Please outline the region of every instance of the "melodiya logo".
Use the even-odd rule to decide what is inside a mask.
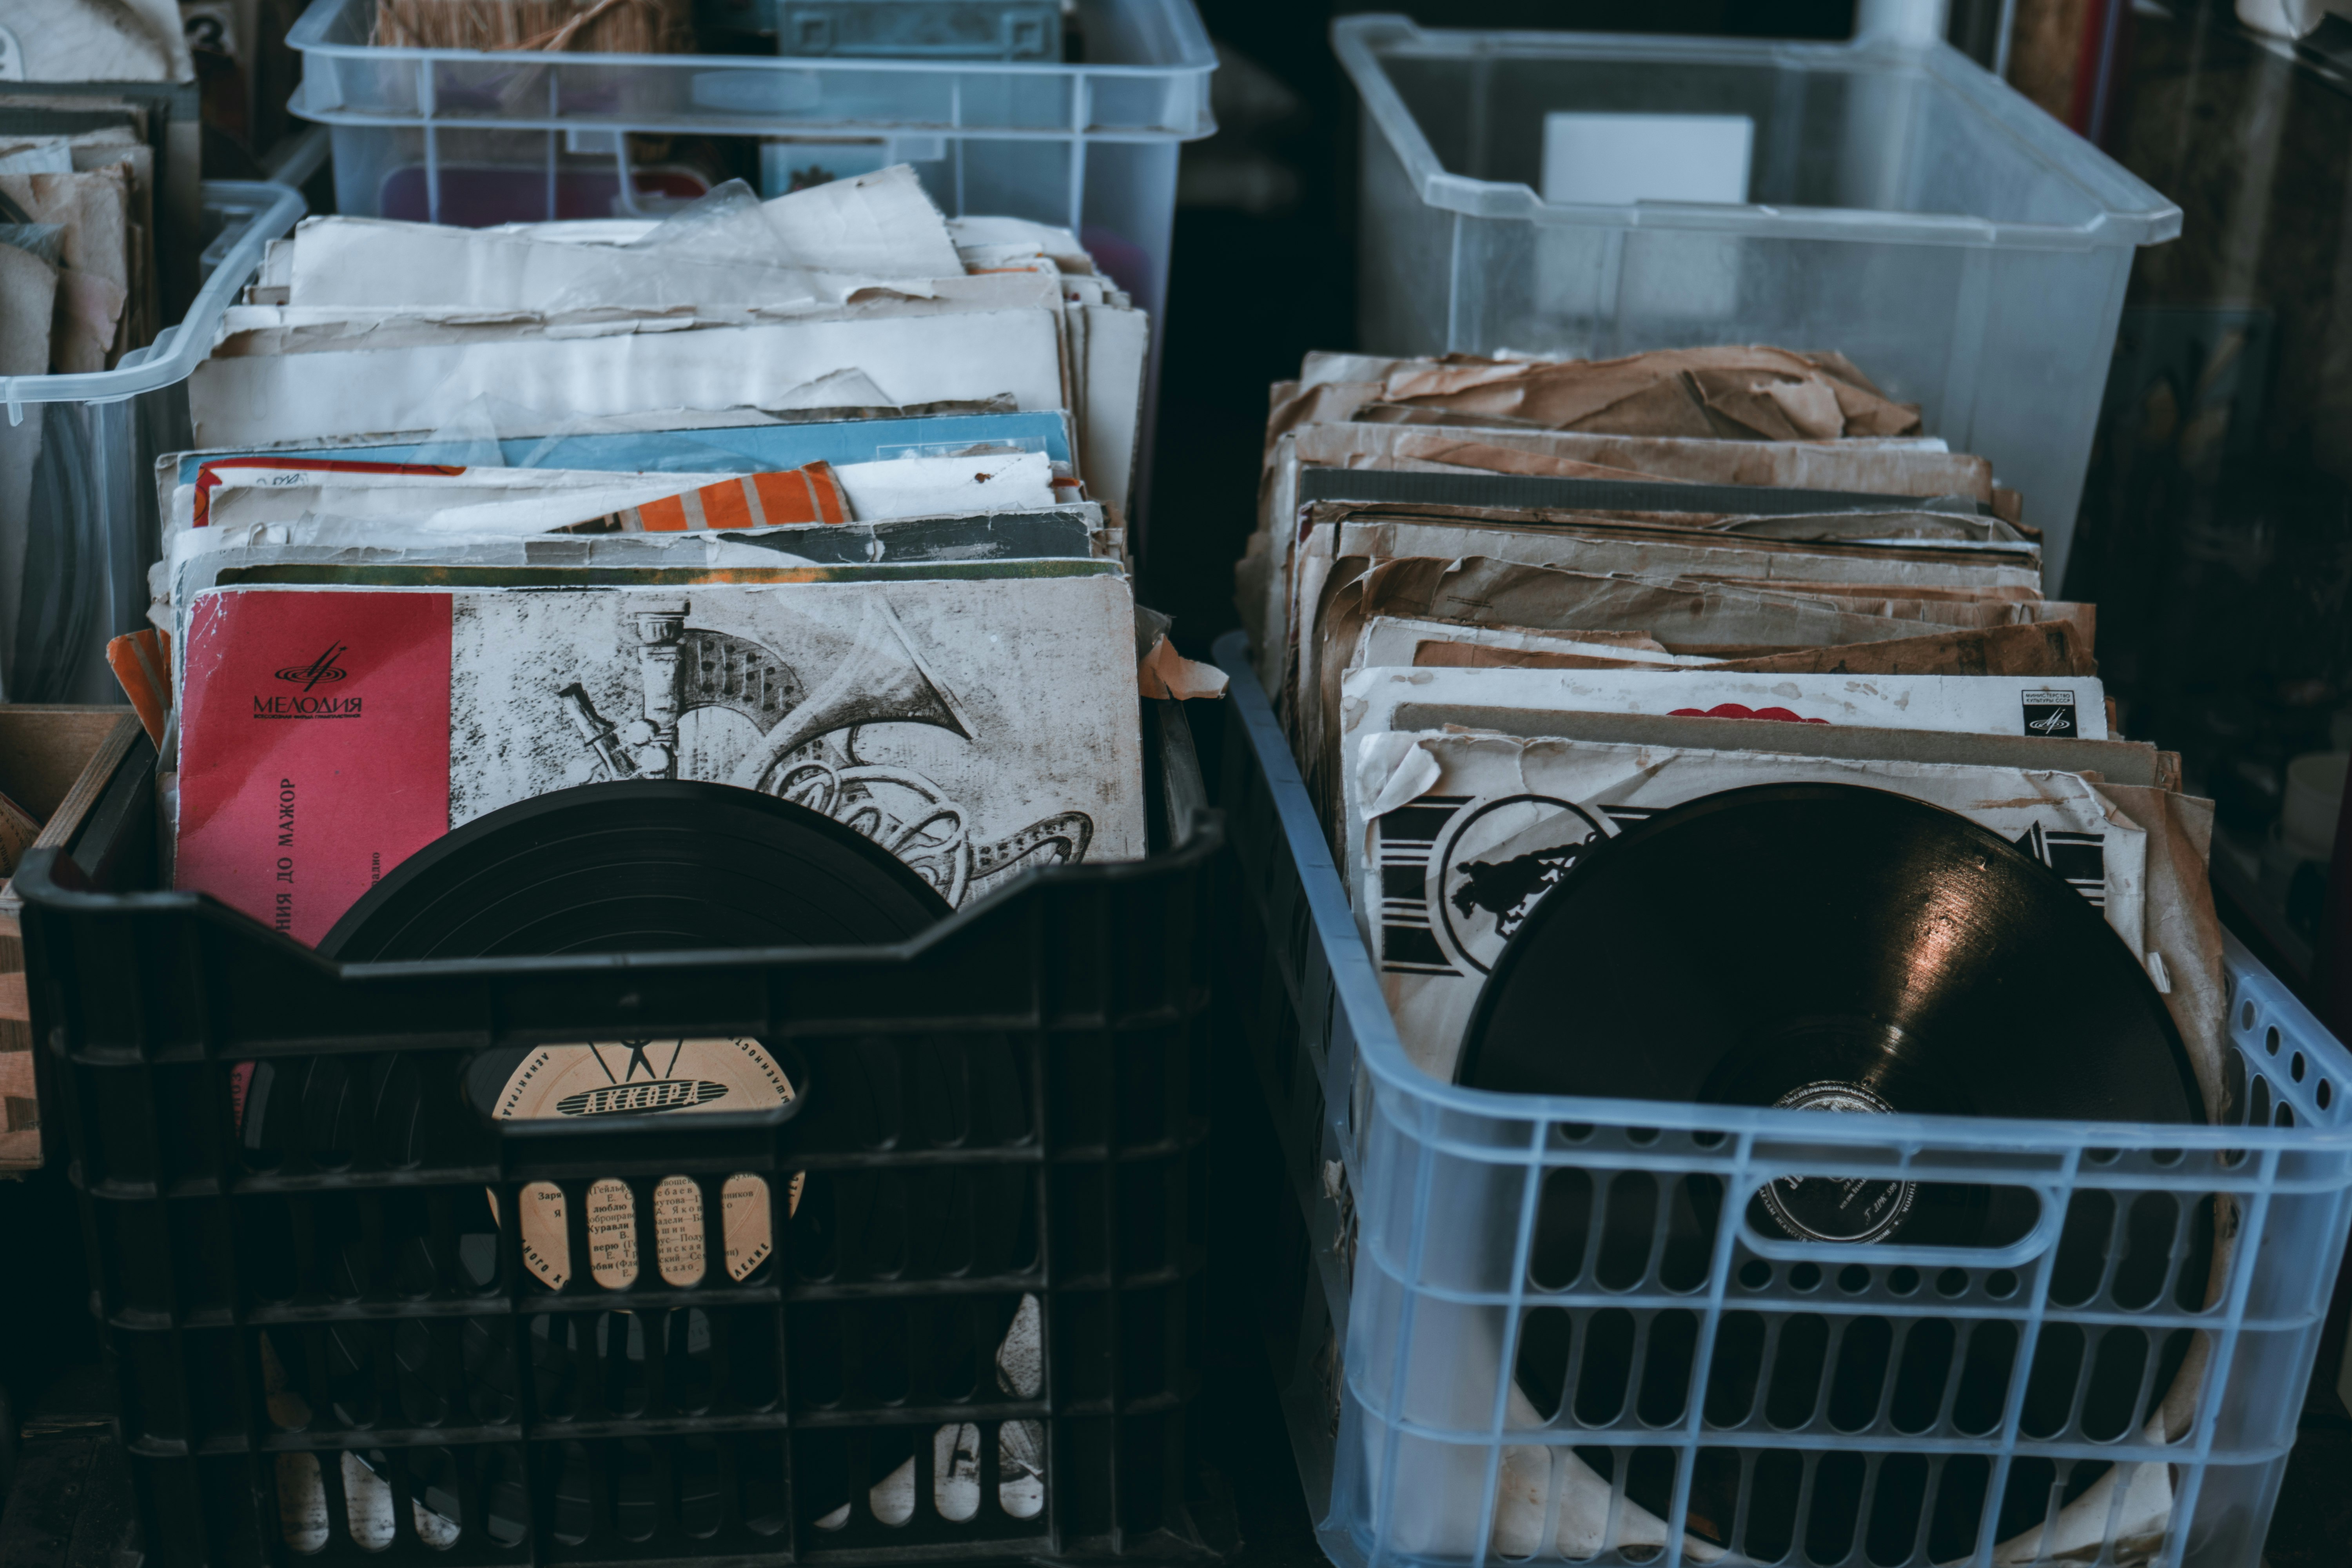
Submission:
[[[335,643],[307,665],[284,668],[275,671],[275,678],[282,681],[299,683],[306,693],[321,682],[340,682],[349,674],[336,663],[340,655],[348,650],[347,645]]]

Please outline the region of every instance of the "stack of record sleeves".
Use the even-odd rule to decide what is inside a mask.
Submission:
[[[942,909],[961,906],[1030,867],[1143,852],[1136,613],[1129,584],[1124,515],[1149,327],[1066,232],[1007,219],[944,220],[903,165],[761,203],[738,184],[656,223],[564,223],[477,232],[372,220],[313,218],[277,247],[190,386],[198,447],[158,462],[166,556],[153,574],[156,674],[129,682],[157,720],[176,792],[176,883],[212,894],[314,945],[410,858],[507,807],[582,785],[703,783],[760,793],[851,830],[914,874]],[[1192,689],[1187,668],[1147,625],[1159,685]]]

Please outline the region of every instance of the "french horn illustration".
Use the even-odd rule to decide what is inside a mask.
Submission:
[[[951,695],[927,667],[879,596],[870,599],[852,651],[814,691],[786,660],[755,640],[686,625],[691,604],[636,611],[625,651],[635,657],[645,694],[641,715],[616,725],[599,713],[581,683],[565,686],[555,694],[607,779],[679,777],[679,721],[699,709],[727,709],[750,721],[761,736],[733,764],[726,781],[818,810],[875,840],[918,872],[953,906],[977,883],[1041,854],[1049,865],[1083,860],[1092,837],[1092,818],[1076,811],[1055,814],[994,843],[975,844],[967,808],[916,770],[863,761],[856,750],[859,730],[876,723],[922,723],[971,741],[973,733]]]

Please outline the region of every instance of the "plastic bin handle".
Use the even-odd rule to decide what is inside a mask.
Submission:
[[[2033,1193],[2040,1211],[2036,1225],[2022,1237],[2000,1248],[1906,1246],[1895,1241],[1867,1243],[1829,1240],[1804,1241],[1785,1236],[1770,1237],[1757,1231],[1749,1222],[1748,1210],[1764,1185],[1775,1176],[1748,1185],[1735,1212],[1738,1239],[1753,1254],[1772,1260],[1810,1262],[1827,1268],[1862,1261],[1876,1266],[1907,1265],[1927,1269],[1950,1267],[2018,1269],[2030,1263],[2056,1245],[2067,1207],[2062,1191],[2018,1181],[1996,1184]]]
[[[244,231],[227,249],[178,324],[159,335],[155,342],[112,371],[0,378],[0,405],[5,405],[11,424],[18,421],[24,404],[115,402],[185,381],[209,350],[215,331],[230,303],[259,267],[267,242],[287,235],[307,209],[299,191],[270,182],[204,182],[204,205],[244,216]]]

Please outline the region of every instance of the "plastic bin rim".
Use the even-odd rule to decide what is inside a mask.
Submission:
[[[113,371],[0,378],[0,404],[5,404],[10,425],[20,422],[22,405],[29,404],[115,402],[185,381],[207,352],[226,309],[259,266],[266,242],[285,236],[307,209],[299,191],[276,183],[205,181],[202,186],[204,206],[245,215],[245,230],[232,244],[179,322]]]
[[[1286,738],[1256,676],[1244,634],[1234,630],[1218,640],[1213,658],[1232,679],[1225,700],[1235,702],[1276,797],[1276,830],[1296,859],[1314,931],[1330,963],[1334,996],[1361,1063],[1385,1090],[1409,1101],[1421,1120],[1452,1114],[1489,1123],[1525,1123],[1531,1131],[1515,1144],[1452,1148],[1459,1155],[1517,1163],[1550,1147],[1537,1142],[1541,1125],[1564,1123],[1722,1132],[1734,1139],[1783,1138],[1795,1142],[2047,1152],[2076,1124],[2042,1120],[1898,1114],[1832,1118],[1793,1110],[1625,1100],[1510,1094],[1442,1082],[1418,1068],[1405,1055],[1339,878]],[[2352,1113],[2330,1126],[2257,1127],[2102,1122],[2097,1138],[2079,1141],[2086,1147],[2246,1151],[2247,1155],[2352,1150]],[[2267,1007],[2298,1016],[2308,1049],[2325,1053],[2314,1068],[2352,1093],[2352,1054],[2277,984],[2233,936],[2224,931],[2225,966],[2264,982]],[[1718,1151],[1728,1158],[1740,1152],[1736,1144]]]
[[[1471,216],[1554,225],[1732,230],[1761,237],[2077,249],[2145,246],[2169,240],[2180,233],[2181,209],[2100,150],[2079,139],[1948,44],[1908,45],[1866,36],[1844,44],[1702,39],[1648,35],[1429,29],[1396,14],[1375,14],[1337,18],[1331,27],[1332,45],[1355,88],[1425,204]],[[1894,68],[1917,71],[1932,80],[1985,125],[2001,132],[2050,177],[2063,180],[2101,210],[2078,225],[2036,223],[1948,214],[1748,204],[1643,203],[1610,205],[1549,204],[1524,182],[1485,181],[1447,172],[1388,76],[1380,58],[1388,54],[1454,58],[1561,55],[1676,64],[1773,65],[1851,72]]]
[[[1191,128],[1111,126],[1021,127],[959,125],[908,121],[827,121],[794,119],[788,122],[759,116],[676,115],[664,117],[656,130],[642,118],[611,114],[521,117],[460,116],[444,113],[400,115],[320,107],[308,101],[308,83],[299,84],[287,107],[293,115],[323,125],[380,128],[535,132],[604,130],[646,134],[778,135],[819,132],[862,136],[894,135],[956,141],[1159,143],[1198,141],[1216,133],[1216,122],[1204,112]],[[464,166],[461,162],[444,160],[443,168]]]
[[[752,947],[612,953],[337,963],[205,893],[174,889],[102,894],[60,885],[53,868],[68,860],[65,847],[48,847],[28,852],[10,884],[26,905],[65,912],[86,912],[115,917],[174,910],[191,911],[206,923],[251,925],[321,973],[361,982],[477,978],[691,968],[753,968],[856,961],[896,965],[950,939],[992,913],[995,905],[1033,880],[1082,878],[1090,882],[1122,881],[1197,863],[1221,853],[1224,843],[1223,816],[1214,809],[1196,809],[1183,841],[1143,858],[1040,868],[1015,878],[914,936],[897,943],[845,946]]]
[[[380,58],[485,63],[499,61],[680,68],[681,62],[702,68],[908,72],[912,74],[971,74],[978,72],[1028,76],[1167,77],[1173,75],[1206,75],[1218,68],[1213,47],[1191,0],[1180,0],[1167,8],[1176,34],[1178,58],[1163,64],[1106,64],[981,60],[931,60],[873,58],[704,55],[423,48],[330,42],[322,36],[330,24],[358,0],[313,0],[286,34],[289,46],[300,52],[356,60]]]

